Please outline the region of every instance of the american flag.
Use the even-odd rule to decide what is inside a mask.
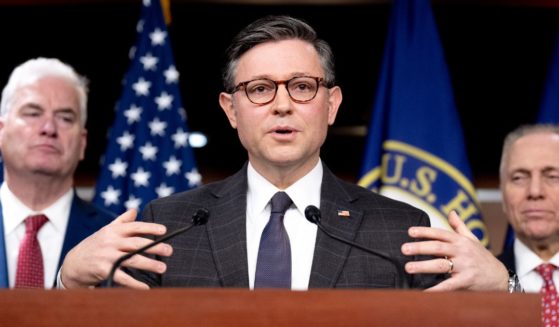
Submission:
[[[118,214],[132,207],[141,210],[150,200],[195,187],[201,184],[201,176],[196,167],[192,149],[189,144],[189,130],[186,124],[186,114],[181,102],[179,90],[179,73],[175,67],[168,32],[159,0],[144,0],[141,17],[137,27],[138,36],[137,43],[130,51],[131,65],[124,79],[123,92],[117,106],[116,118],[110,132],[108,145],[104,157],[100,176],[97,183],[93,202]]]

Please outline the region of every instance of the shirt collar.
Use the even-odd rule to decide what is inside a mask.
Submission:
[[[7,235],[11,232],[25,220],[28,216],[36,214],[42,214],[46,215],[57,231],[65,231],[68,221],[69,214],[74,194],[74,190],[71,188],[61,197],[51,205],[40,212],[33,211],[17,198],[8,187],[5,181],[0,188],[0,200],[2,204],[2,210],[5,232]]]
[[[254,215],[247,216],[255,216],[265,210],[270,200],[275,193],[279,191],[284,191],[289,195],[299,212],[304,216],[304,210],[309,205],[314,205],[319,207],[320,203],[320,196],[323,171],[321,160],[319,159],[316,166],[304,176],[285,190],[280,190],[257,172],[249,161],[247,172],[248,189],[247,200],[249,208]]]
[[[545,262],[521,241],[517,237],[514,242],[514,251],[516,267],[516,272],[519,277],[520,278],[526,275],[532,271],[541,264]],[[548,262],[559,268],[559,253],[556,253]]]

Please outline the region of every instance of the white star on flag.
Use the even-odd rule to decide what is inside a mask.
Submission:
[[[151,135],[156,136],[154,135],[164,136],[165,134],[165,128],[167,127],[167,123],[163,121],[159,120],[157,117],[149,123],[149,126]]]
[[[165,197],[171,195],[174,191],[174,189],[173,188],[168,186],[164,183],[163,183],[155,189],[158,196],[159,197]]]
[[[148,54],[140,58],[140,60],[142,63],[144,67],[144,70],[156,70],[157,62],[158,64],[159,59],[151,55],[153,54],[149,53]]]
[[[143,109],[135,105],[131,105],[129,109],[124,112],[125,117],[126,116],[128,124],[131,124],[135,122],[139,122],[142,110]]]
[[[156,101],[159,110],[161,110],[170,109],[173,101],[173,96],[164,91],[163,91],[160,96],[159,96],[155,98],[155,103]]]
[[[136,198],[132,193],[129,198],[125,203],[125,206],[127,210],[132,209],[139,209],[139,208],[141,204],[141,200],[140,198]]]
[[[141,146],[139,150],[142,155],[142,159],[145,160],[155,160],[158,149],[149,142],[148,142],[143,146]]]
[[[166,170],[166,176],[170,176],[174,174],[178,174],[180,172],[180,168],[182,163],[181,161],[176,159],[175,156],[171,156],[169,160],[163,163],[163,165]]]
[[[155,32],[150,33],[151,44],[154,46],[159,45],[163,45],[167,36],[167,33],[163,31],[158,28],[157,28],[153,31]]]
[[[112,173],[112,177],[114,178],[121,177],[125,177],[126,175],[126,170],[128,166],[127,162],[123,162],[120,158],[117,158],[115,162],[109,165],[109,169]]]
[[[137,171],[131,175],[132,180],[134,181],[134,185],[137,187],[141,186],[145,186],[145,187],[149,186],[149,182],[148,181],[151,176],[151,172],[146,171],[141,167],[139,167]]]
[[[185,173],[185,176],[188,181],[189,185],[192,187],[199,185],[200,185],[201,181],[201,176],[196,168],[194,168],[189,172]]]
[[[177,83],[179,78],[179,73],[176,69],[174,65],[173,65],[168,68],[168,69],[164,71],[164,75],[166,80],[166,83]]]
[[[135,83],[134,83],[132,87],[136,93],[137,96],[148,96],[149,94],[149,90],[151,86],[151,82],[147,81],[143,78],[142,77]]]
[[[186,147],[187,145],[188,140],[188,136],[189,134],[183,131],[182,128],[179,128],[176,133],[172,135],[172,139],[174,143],[175,148]]]
[[[130,148],[132,148],[134,140],[134,136],[132,135],[127,131],[125,131],[123,135],[117,138],[117,142],[120,146],[121,151],[124,151]]]
[[[109,206],[113,204],[118,204],[119,202],[119,197],[122,191],[114,189],[112,186],[108,186],[107,190],[101,193],[101,197],[105,200],[104,201],[105,206]]]

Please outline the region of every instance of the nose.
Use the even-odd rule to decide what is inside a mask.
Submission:
[[[57,127],[55,119],[53,116],[49,116],[51,117],[45,117],[40,126],[41,130],[40,129],[41,135],[42,135],[50,137],[56,137],[57,135]]]
[[[545,193],[543,188],[541,176],[538,175],[534,175],[530,180],[528,191],[528,197],[531,199],[540,199],[544,197]]]
[[[276,96],[273,102],[273,106],[272,107],[273,113],[282,116],[288,114],[292,112],[291,104],[291,99],[285,84],[281,84],[283,85],[278,85],[278,90],[277,88]]]

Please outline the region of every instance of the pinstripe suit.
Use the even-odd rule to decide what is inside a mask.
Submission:
[[[167,263],[167,272],[161,275],[132,270],[134,276],[152,286],[175,287],[230,287],[249,288],[246,240],[246,208],[247,176],[246,164],[243,169],[227,179],[192,190],[156,200],[149,204],[143,212],[143,220],[161,223],[173,230],[183,227],[198,208],[205,207],[211,212],[207,225],[197,227],[169,241],[174,250],[172,257],[161,259]],[[425,213],[406,204],[389,199],[337,178],[324,166],[321,198],[322,224],[329,230],[341,236],[374,249],[386,252],[403,264],[411,258],[401,255],[400,248],[403,243],[411,240],[406,233],[409,226],[429,226],[429,219]],[[391,263],[332,239],[318,231],[309,288],[397,288],[397,272]],[[408,276],[410,285],[416,288],[424,288],[435,284],[442,276],[425,275],[421,276]],[[348,210],[351,217],[339,217],[336,210]]]

